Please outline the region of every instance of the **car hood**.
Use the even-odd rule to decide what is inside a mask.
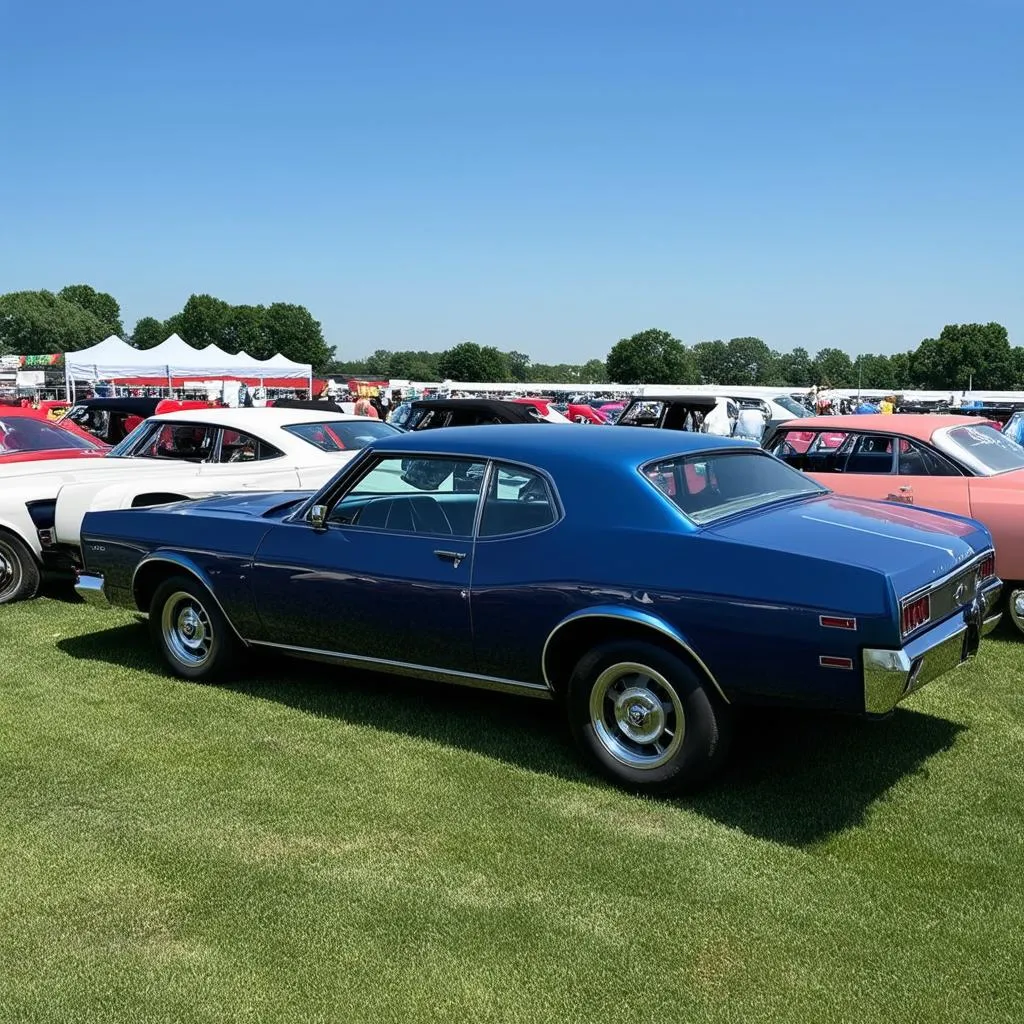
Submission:
[[[139,470],[138,462],[128,459],[113,459],[108,457],[90,458],[74,457],[70,458],[37,460],[10,464],[0,464],[0,483],[4,492],[22,485],[29,485],[34,489],[41,488],[57,490],[61,485],[79,480],[90,480],[117,476],[121,474]]]
[[[733,542],[762,546],[828,561],[841,560],[852,565],[884,571],[892,580],[898,594],[903,595],[944,576],[991,545],[991,535],[983,525],[970,519],[896,503],[844,497],[829,494],[807,501],[789,502],[710,527],[707,532]]]
[[[310,497],[315,491],[309,490],[274,491],[256,492],[250,491],[221,494],[211,497],[155,507],[161,511],[172,510],[186,514],[197,514],[220,513],[249,517],[261,517],[291,509],[300,502]]]

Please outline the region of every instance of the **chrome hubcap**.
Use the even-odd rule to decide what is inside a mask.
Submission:
[[[0,546],[0,595],[2,595],[16,585],[18,575],[17,564],[10,553],[4,546]]]
[[[161,620],[161,630],[168,648],[175,658],[188,667],[200,667],[210,658],[214,636],[211,622],[205,608],[193,595],[183,592],[176,592],[164,603]]]
[[[633,663],[620,663],[610,667],[600,674],[591,691],[590,714],[592,727],[605,750],[619,762],[633,768],[652,769],[664,764],[674,756],[681,746],[685,730],[685,721],[681,700],[672,684],[662,675],[649,667]]]
[[[1010,592],[1008,604],[1010,616],[1016,628],[1024,632],[1024,589],[1015,589]]]

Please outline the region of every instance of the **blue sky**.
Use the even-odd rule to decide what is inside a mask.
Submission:
[[[379,347],[440,349],[465,339],[526,351],[540,362],[575,361],[603,355],[619,337],[656,325],[686,341],[754,334],[776,348],[840,346],[852,352],[905,350],[950,322],[998,320],[1024,345],[1024,3],[1014,0],[955,2],[645,2],[387,3],[312,2],[34,3],[0,0],[0,291],[88,282],[119,297],[128,327],[141,315],[169,316],[196,290],[236,302],[295,301],[308,306],[341,356],[359,356]]]

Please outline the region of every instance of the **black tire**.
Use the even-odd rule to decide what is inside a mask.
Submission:
[[[172,671],[180,677],[196,681],[209,681],[225,676],[239,661],[242,651],[240,642],[207,589],[192,576],[176,575],[162,582],[155,591],[149,609],[150,632],[155,644]]]
[[[25,543],[15,534],[0,530],[0,605],[34,597],[38,591],[41,578],[41,568],[33,553]]]
[[[668,796],[694,788],[715,773],[726,756],[732,729],[728,705],[706,680],[682,658],[654,644],[635,641],[616,641],[594,648],[581,658],[570,677],[566,698],[570,729],[584,754],[600,771],[618,784],[633,791]]]

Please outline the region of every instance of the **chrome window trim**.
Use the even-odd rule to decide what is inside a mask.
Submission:
[[[374,669],[395,674],[472,687],[519,694],[547,700],[553,699],[553,695],[549,687],[543,684],[527,682],[394,660],[264,641],[248,640],[251,646],[278,650],[299,657],[325,661],[355,668]]]
[[[516,461],[490,459],[484,487],[481,488],[482,499],[478,506],[478,515],[474,523],[474,540],[483,543],[516,538],[540,533],[559,525],[565,517],[565,512],[550,474],[538,468]],[[487,493],[492,479],[504,467],[517,467],[539,476],[547,492],[549,505],[555,514],[551,522],[544,525],[506,533],[482,535],[480,529],[487,500]]]
[[[368,474],[376,463],[386,458],[438,458],[485,463],[485,477],[480,493],[481,498],[489,481],[490,466],[494,463],[510,466],[517,466],[541,476],[546,483],[559,516],[551,525],[537,529],[547,529],[560,523],[565,517],[565,506],[561,499],[557,485],[548,471],[534,464],[513,459],[500,459],[493,456],[479,453],[452,453],[431,450],[427,451],[389,450],[382,452],[368,445],[359,451],[355,457],[339,470],[339,474],[311,496],[290,516],[285,521],[309,521],[309,513],[314,505],[331,503],[338,500]],[[525,534],[509,534],[480,538],[478,529],[483,500],[478,500],[477,512],[472,540],[498,540],[508,537],[521,536]],[[353,474],[351,485],[346,481]]]
[[[713,674],[691,645],[683,639],[669,627],[652,618],[640,619],[630,614],[607,611],[589,612],[584,611],[570,616],[559,623],[551,630],[546,639],[541,652],[541,670],[546,686],[554,693],[554,687],[547,670],[547,656],[550,645],[555,636],[562,628],[582,619],[595,618],[614,619],[657,631],[671,640],[690,655],[704,673],[726,704],[731,703]]]

